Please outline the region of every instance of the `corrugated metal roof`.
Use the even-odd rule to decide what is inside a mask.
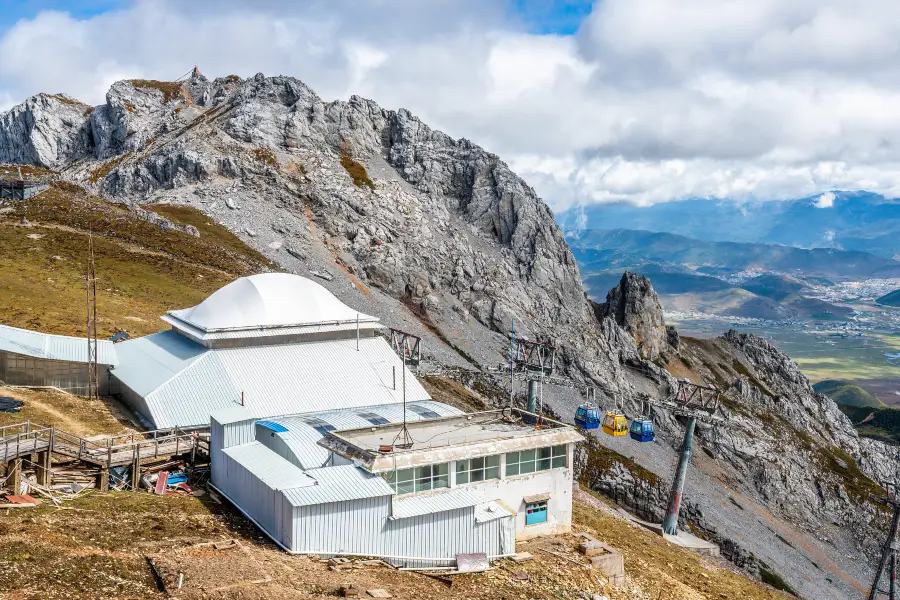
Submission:
[[[87,338],[82,338],[49,334],[23,329],[0,325],[0,350],[32,357],[43,359],[85,363],[88,362],[88,349]],[[97,340],[97,360],[99,364],[114,366],[118,364],[117,352],[114,344],[107,340]]]
[[[512,512],[497,502],[492,501],[476,506],[475,511],[475,520],[480,523],[487,522],[502,518],[504,517],[513,516]]]
[[[402,404],[386,405],[349,410],[316,412],[306,415],[276,418],[269,420],[283,425],[288,431],[276,433],[291,450],[302,468],[312,468],[322,465],[329,458],[330,452],[317,443],[324,436],[302,417],[314,417],[334,425],[337,430],[353,428],[367,427],[373,424],[358,413],[370,413],[381,416],[391,423],[403,422]],[[460,410],[448,405],[433,401],[424,401],[413,404],[438,412],[444,416],[463,414]],[[407,419],[411,422],[424,418],[411,411],[407,411]]]
[[[176,332],[170,330],[123,342],[116,345],[116,350],[121,362],[112,373],[138,395],[146,396],[174,377],[209,350]]]
[[[212,412],[211,419],[213,418],[219,423],[223,425],[249,420],[253,418],[252,414],[243,407],[239,405],[235,405]]]
[[[300,469],[259,442],[253,442],[221,450],[253,474],[271,489],[282,490],[315,485],[317,481],[307,475]]]
[[[128,362],[114,371],[115,377],[144,398],[155,426],[161,428],[208,425],[210,413],[240,401],[243,392],[245,406],[256,418],[368,407],[402,403],[401,374],[402,360],[382,337],[362,338],[356,351],[356,340],[334,340],[282,345],[216,349],[208,350],[174,332],[164,332],[170,335],[157,334],[128,354]],[[428,394],[411,372],[407,372],[406,389],[408,402],[431,400]],[[397,390],[393,385],[393,367],[397,368]],[[142,338],[120,344],[124,346],[146,340]]]
[[[464,489],[451,489],[432,493],[418,494],[402,498],[394,498],[391,519],[397,519],[408,518],[428,514],[477,506],[484,501]]]
[[[289,430],[281,424],[272,421],[264,420],[259,420],[256,424],[270,430],[271,431],[279,433],[287,432]]]
[[[303,506],[393,495],[393,489],[379,476],[373,475],[353,465],[332,466],[308,470],[306,474],[316,480],[317,485],[284,490],[284,496],[295,506]]]

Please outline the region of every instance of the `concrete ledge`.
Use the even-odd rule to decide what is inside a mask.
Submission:
[[[585,540],[579,545],[579,551],[590,559],[591,567],[598,570],[606,576],[614,587],[622,587],[625,583],[624,557],[617,550],[585,533],[577,534]]]

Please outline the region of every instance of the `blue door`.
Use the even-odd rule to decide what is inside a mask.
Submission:
[[[541,502],[530,503],[526,504],[526,525],[531,525],[543,523],[546,523],[547,519],[547,501],[539,501]]]

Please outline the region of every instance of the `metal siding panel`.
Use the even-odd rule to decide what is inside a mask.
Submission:
[[[284,490],[286,498],[296,506],[305,505],[313,505],[349,501],[373,497],[390,497],[393,493],[391,487],[379,476],[373,475],[354,465],[344,465],[310,470],[306,471],[306,475],[315,479],[317,485]]]
[[[464,489],[458,488],[440,492],[409,496],[404,498],[394,498],[392,508],[392,519],[404,519],[427,514],[478,506],[484,501]]]
[[[262,444],[256,441],[237,446],[224,448],[222,454],[228,456],[239,464],[264,485],[274,490],[284,490],[296,487],[315,485],[315,480],[307,475],[300,469],[276,454]],[[226,429],[233,426],[229,424]]]
[[[121,362],[114,371],[119,380],[140,394],[146,396],[171,379],[209,350],[171,330],[121,342],[115,346]]]

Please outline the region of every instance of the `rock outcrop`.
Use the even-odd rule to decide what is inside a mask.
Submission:
[[[662,355],[670,344],[670,340],[677,346],[677,333],[667,331],[659,298],[648,278],[631,272],[625,272],[616,287],[609,291],[604,304],[594,304],[594,311],[599,320],[611,318],[633,337],[642,357],[654,361]]]
[[[0,115],[0,163],[27,164],[57,170],[91,153],[94,144],[89,124],[92,108],[65,95],[41,93],[31,98]]]

